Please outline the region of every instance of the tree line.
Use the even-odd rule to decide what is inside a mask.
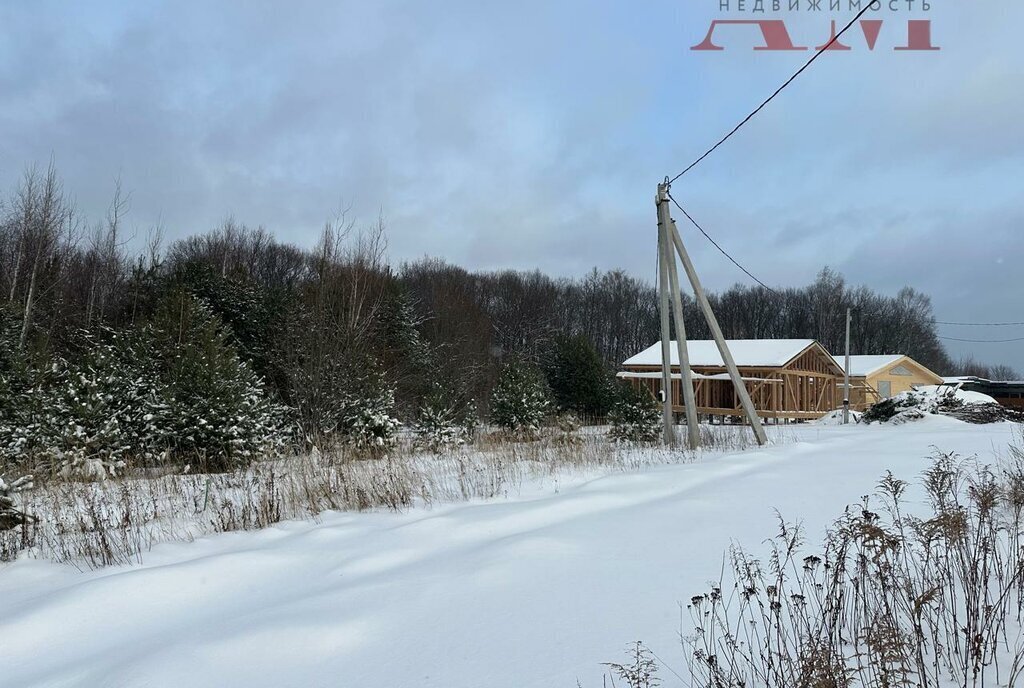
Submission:
[[[279,241],[268,231],[227,221],[216,229],[164,245],[160,231],[151,232],[143,250],[130,251],[125,222],[130,200],[117,184],[106,216],[91,224],[78,213],[55,168],[27,171],[18,187],[3,200],[0,222],[0,449],[10,455],[31,446],[89,460],[100,437],[118,437],[104,460],[148,446],[153,454],[172,452],[227,456],[265,451],[262,435],[281,434],[303,441],[356,434],[371,442],[397,421],[413,423],[427,406],[461,416],[488,416],[491,397],[503,371],[514,365],[539,371],[560,408],[601,415],[610,409],[609,377],[621,362],[660,338],[656,291],[650,283],[619,270],[595,271],[581,278],[553,278],[536,271],[473,272],[433,257],[390,266],[383,220],[362,227],[340,215],[326,222],[315,246],[306,248]],[[826,267],[810,286],[773,291],[738,285],[710,297],[727,338],[816,338],[834,353],[842,351],[847,307],[854,309],[853,353],[906,353],[941,374],[1011,373],[949,358],[937,336],[929,297],[907,286],[893,297],[846,284],[842,276]],[[683,297],[688,333],[694,339],[711,337],[694,301]],[[131,409],[118,408],[118,398],[136,395]]]

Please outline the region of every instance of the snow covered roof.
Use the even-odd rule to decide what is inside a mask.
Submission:
[[[738,367],[779,367],[793,359],[816,341],[811,339],[763,339],[761,340],[726,340],[730,351]],[[724,367],[724,363],[714,340],[697,340],[686,343],[691,367]],[[625,361],[623,366],[658,366],[662,365],[661,345],[660,341]],[[672,365],[678,365],[678,350],[674,340],[670,347]]]
[[[1012,381],[1014,380],[1005,380],[999,381],[982,378],[975,376],[955,376],[951,377],[944,377],[943,379],[946,385],[966,384],[986,385],[996,387],[1003,387],[1012,386],[1010,387],[1024,386],[1024,380]]]
[[[854,377],[866,377],[887,367],[895,364],[904,358],[904,355],[896,354],[888,355],[858,355],[850,357],[850,375]],[[845,356],[833,356],[840,368],[845,368]]]
[[[617,373],[617,377],[621,379],[652,379],[661,380],[663,374],[660,371],[656,372],[621,372]],[[707,375],[691,371],[692,380],[720,380],[731,381],[731,376],[727,373]],[[743,381],[762,383],[769,383],[782,384],[783,380],[767,380],[763,378],[741,377]],[[671,379],[676,380],[682,380],[682,373],[671,373]]]

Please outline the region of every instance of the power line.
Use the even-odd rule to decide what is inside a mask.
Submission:
[[[732,263],[749,277],[762,287],[774,294],[779,294],[776,290],[771,288],[747,269],[734,258],[716,241],[707,232],[681,205],[669,192],[668,197],[672,202],[694,227],[696,227],[707,240]],[[943,321],[934,321],[936,325],[959,326],[1024,326],[1024,322],[978,323]],[[984,340],[966,339],[938,336],[939,339],[950,341],[969,343],[1011,343],[1024,341],[1024,337],[999,340]]]
[[[676,200],[669,192],[668,197],[690,222],[727,258],[737,267],[761,286],[770,292],[774,294],[778,293],[754,275],[735,259],[710,236]]]
[[[816,51],[814,55],[795,73],[753,111],[748,115],[727,134],[684,170],[670,180],[670,184],[677,180],[700,163],[735,134],[748,122],[772,101],[816,60],[825,52],[863,16],[875,3],[869,0],[864,8],[820,50]]]
[[[1018,326],[1024,326],[1024,322],[997,322],[981,323],[959,322],[936,321],[934,323],[938,325],[957,326],[966,326],[989,327]]]
[[[694,227],[696,227],[707,240],[732,263],[749,277],[762,287],[774,294],[779,294],[776,290],[771,288],[747,269],[734,258],[719,244],[711,237],[708,233],[681,205],[671,194],[667,193],[668,197],[672,202]],[[966,343],[1007,343],[1024,342],[1024,337],[998,340],[983,340],[946,337],[937,335],[939,339],[950,341]],[[963,326],[1024,326],[1024,322],[980,323],[974,323],[943,321],[933,321],[938,325]]]
[[[985,340],[969,339],[953,338],[941,336],[938,336],[939,339],[956,342],[971,343],[1003,343],[1024,342],[1024,337],[1020,338],[1016,338],[999,340]]]

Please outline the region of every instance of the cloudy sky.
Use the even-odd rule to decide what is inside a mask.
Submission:
[[[559,276],[618,266],[646,278],[654,277],[654,186],[692,161],[807,59],[807,52],[753,52],[756,31],[734,26],[715,35],[722,52],[694,52],[715,18],[754,16],[720,11],[719,0],[649,0],[643,3],[566,0],[420,0],[77,3],[34,1],[0,6],[0,189],[12,189],[26,165],[54,159],[85,216],[101,218],[118,175],[133,196],[129,221],[141,234],[159,222],[170,239],[213,228],[229,216],[300,244],[311,244],[324,220],[342,207],[367,224],[383,213],[394,263],[430,254],[476,269],[537,268]],[[908,12],[903,0],[900,11],[877,14],[886,21],[873,53],[857,31],[848,40],[854,51],[827,54],[742,132],[674,186],[673,193],[737,258],[769,285],[804,285],[827,263],[853,281],[890,293],[907,284],[932,294],[940,321],[1024,321],[1024,283],[1019,278],[1024,249],[1024,62],[1018,42],[1024,6],[1010,0],[932,0],[930,13]],[[748,280],[698,235],[681,226],[706,282],[713,289]],[[765,17],[786,19],[795,43],[824,44],[832,17],[844,24],[852,14],[785,10]],[[1024,367],[1024,344],[950,344],[951,351]],[[938,52],[897,52],[910,19],[931,19]],[[1024,328],[944,328],[943,335],[968,339],[1024,338]]]

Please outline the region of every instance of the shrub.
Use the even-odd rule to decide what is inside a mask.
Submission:
[[[34,464],[36,468],[85,477],[101,479],[121,468],[129,456],[151,459],[159,455],[166,444],[163,411],[156,372],[151,364],[150,351],[133,335],[120,336],[107,329],[93,334],[82,331],[73,337],[73,347],[82,351],[74,357],[75,364],[60,357],[46,367],[25,372],[18,388],[7,395],[6,423],[0,421],[0,454],[11,461]]]
[[[418,446],[437,452],[457,447],[465,443],[468,435],[466,427],[459,423],[453,408],[446,406],[427,403],[421,410],[414,431],[416,435]]]
[[[24,525],[34,520],[31,516],[16,508],[13,496],[19,492],[29,489],[33,486],[31,476],[24,476],[8,483],[0,476],[0,531],[10,530],[20,525]]]
[[[351,382],[352,388],[346,395],[341,404],[338,426],[338,431],[345,442],[357,448],[377,452],[385,450],[395,445],[400,422],[393,416],[395,403],[394,389],[385,382],[382,376],[375,372],[370,372]]]
[[[661,414],[655,401],[650,395],[626,383],[619,388],[619,398],[612,409],[610,416],[611,428],[609,435],[613,440],[640,443],[650,443],[657,442],[661,436],[662,428]]]
[[[515,362],[505,366],[492,395],[491,404],[491,417],[493,422],[502,428],[515,433],[527,435],[535,435],[550,410],[549,391],[542,377],[535,368],[522,362]]]

